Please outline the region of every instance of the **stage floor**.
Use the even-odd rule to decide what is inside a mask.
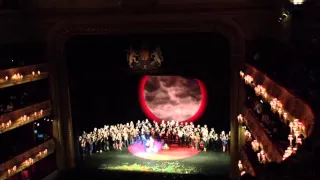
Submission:
[[[100,153],[96,153],[91,156],[87,156],[81,164],[82,168],[98,169],[110,171],[125,171],[148,172],[169,174],[199,174],[213,176],[220,175],[224,176],[228,176],[229,171],[230,157],[227,153],[212,151],[202,152],[196,153],[191,157],[186,158],[178,160],[152,160],[144,158],[139,157],[129,152],[127,148],[120,151],[112,151]]]

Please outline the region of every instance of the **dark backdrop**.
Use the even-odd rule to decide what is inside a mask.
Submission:
[[[146,43],[150,46],[158,46],[161,48],[164,58],[163,66],[158,74],[167,75],[178,75],[196,78],[200,79],[205,85],[208,92],[208,105],[202,117],[194,123],[199,124],[206,124],[210,127],[214,127],[218,130],[229,130],[229,78],[230,70],[229,61],[230,55],[228,43],[225,38],[214,34],[198,33],[194,34],[162,34],[115,36],[80,36],[72,38],[66,45],[66,51],[68,66],[73,122],[75,131],[77,136],[83,130],[91,131],[95,127],[100,127],[104,125],[131,121],[135,121],[146,118],[140,107],[138,96],[138,88],[140,80],[143,75],[147,75],[151,72],[136,72],[130,69],[127,63],[126,55],[126,50],[131,46],[138,47]]]

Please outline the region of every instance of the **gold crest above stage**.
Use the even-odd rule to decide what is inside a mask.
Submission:
[[[129,67],[136,70],[155,70],[159,69],[162,65],[163,61],[163,58],[161,50],[159,47],[157,47],[153,49],[144,47],[140,49],[135,49],[131,47],[130,47],[127,53],[127,59]]]

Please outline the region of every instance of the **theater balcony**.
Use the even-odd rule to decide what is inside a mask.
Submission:
[[[271,133],[261,125],[261,121],[256,117],[250,109],[244,108],[244,110],[243,114],[245,119],[247,119],[247,126],[250,130],[252,136],[260,142],[262,142],[263,149],[269,156],[270,160],[276,162],[281,162],[282,160],[282,154],[281,156],[282,149],[278,144],[278,142],[273,140],[271,137]]]
[[[35,165],[38,161],[42,160],[55,152],[55,147],[54,140],[50,139],[40,145],[29,150],[17,156],[16,156],[0,165],[0,179],[7,179],[11,177],[13,177],[26,169],[31,167]]]
[[[45,57],[45,44],[40,42],[16,42],[12,43],[0,44],[0,114],[0,145],[1,149],[0,158],[0,179],[40,179],[56,169],[56,161],[54,153],[55,144],[53,138],[53,123],[52,110],[50,96],[48,64]],[[2,7],[0,3],[0,13],[4,13]],[[6,0],[0,2],[8,3]]]
[[[34,65],[21,67],[4,70],[0,70],[0,88],[4,88],[17,85],[26,83],[40,80],[45,79],[48,77],[48,71],[47,64],[37,64],[39,65]]]
[[[271,79],[266,75],[252,66],[247,64],[245,68],[244,75],[250,75],[246,77],[252,77],[252,81],[246,83],[253,87],[257,95],[262,97],[264,101],[270,104],[271,108],[273,108],[273,112],[276,113],[286,120],[285,122],[287,123],[293,120],[298,119],[302,124],[303,134],[306,138],[312,133],[314,126],[315,117],[313,112],[311,108],[301,99],[295,95],[291,93],[283,87]],[[243,79],[246,81],[246,78]]]
[[[14,111],[4,114],[0,117],[0,134],[4,133],[11,130],[18,128],[29,123],[31,123],[40,119],[51,115],[51,101],[47,101],[40,103],[36,104]]]
[[[240,132],[243,136],[240,144],[243,145],[242,154],[242,160],[241,167],[253,176],[263,172],[269,163],[281,163],[289,159],[292,155],[296,155],[303,148],[304,142],[312,133],[314,129],[315,120],[315,116],[310,107],[299,98],[271,79],[266,75],[254,67],[246,63],[244,70],[240,72],[240,76],[245,85],[245,100],[242,114],[238,115],[238,120],[242,127]]]

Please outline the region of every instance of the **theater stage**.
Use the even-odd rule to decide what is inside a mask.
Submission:
[[[130,153],[127,148],[126,148],[121,151],[112,151],[100,153],[96,153],[91,156],[87,156],[81,164],[81,169],[97,169],[109,171],[118,171],[145,172],[165,174],[170,174],[189,175],[193,174],[213,176],[221,176],[226,177],[228,176],[230,159],[229,155],[227,153],[212,151],[202,152],[194,152],[197,150],[192,150],[191,148],[171,147],[171,149],[165,152],[158,152],[158,153],[145,158],[141,157],[141,154],[131,154],[134,153],[131,148]],[[173,160],[168,160],[170,155],[174,155]],[[174,152],[169,152],[172,150]]]

